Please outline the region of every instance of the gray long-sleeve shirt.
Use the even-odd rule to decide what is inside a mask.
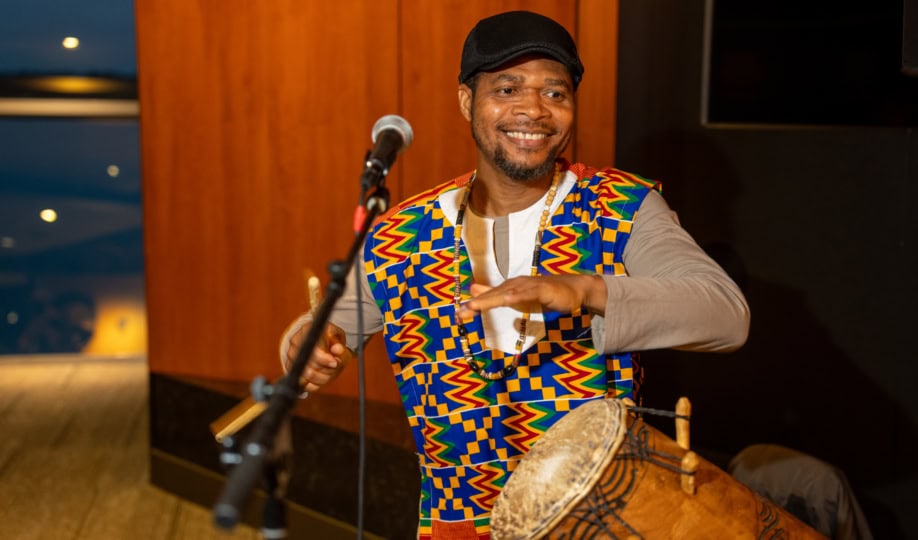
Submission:
[[[635,217],[631,236],[622,255],[627,276],[605,276],[607,295],[605,314],[593,319],[594,341],[598,349],[606,353],[667,348],[696,351],[731,351],[741,346],[747,338],[750,317],[748,305],[738,286],[696,243],[680,225],[676,215],[657,192],[651,192],[642,203]],[[352,272],[345,292],[329,321],[348,333],[348,346],[355,347],[359,338],[357,334],[357,296]],[[365,274],[360,279],[365,338],[382,330],[383,316],[372,297]],[[499,267],[506,256],[505,227],[499,217],[494,224],[494,243]],[[288,335],[302,324],[293,323]]]

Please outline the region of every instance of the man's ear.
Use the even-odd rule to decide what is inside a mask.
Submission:
[[[460,84],[458,90],[458,98],[460,110],[466,120],[471,121],[472,91],[470,87],[464,84]]]

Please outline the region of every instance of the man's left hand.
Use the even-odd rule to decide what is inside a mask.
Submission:
[[[566,313],[578,313],[584,308],[593,313],[601,313],[605,310],[606,294],[606,287],[601,275],[552,275],[550,276],[520,277],[512,278],[495,287],[476,284],[471,285],[472,298],[461,305],[458,315],[463,320],[470,320],[476,313],[497,307],[510,307],[522,312],[556,311]]]

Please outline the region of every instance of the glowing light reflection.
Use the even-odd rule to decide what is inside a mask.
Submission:
[[[52,223],[56,221],[58,216],[56,211],[53,209],[47,208],[40,211],[40,218],[44,221],[48,223]]]

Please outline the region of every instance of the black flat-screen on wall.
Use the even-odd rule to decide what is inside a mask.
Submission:
[[[833,0],[771,0],[767,2],[750,2],[746,0],[707,0],[705,103],[706,124],[858,125],[863,126],[918,126],[918,76],[908,65],[908,53],[903,51],[903,44],[913,43],[918,28],[909,28],[905,14],[914,9],[918,0],[876,0],[850,3]]]

